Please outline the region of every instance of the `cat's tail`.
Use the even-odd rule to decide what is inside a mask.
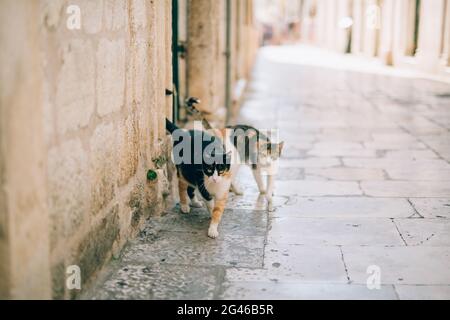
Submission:
[[[177,130],[179,129],[176,125],[166,118],[166,130],[171,134],[172,134]]]

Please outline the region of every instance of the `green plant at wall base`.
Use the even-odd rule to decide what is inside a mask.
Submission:
[[[147,175],[147,180],[151,181],[155,181],[158,177],[157,173],[153,170],[148,170]]]
[[[160,156],[160,157],[152,159],[152,160],[155,165],[157,169],[162,169],[163,167],[167,162],[167,161],[166,157],[162,156]]]

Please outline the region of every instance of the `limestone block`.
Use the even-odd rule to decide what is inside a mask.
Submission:
[[[82,25],[84,30],[87,34],[95,34],[99,33],[102,29],[103,5],[103,0],[88,0],[81,2],[80,8],[81,12]]]
[[[118,206],[114,206],[108,214],[102,219],[98,225],[93,228],[80,244],[74,254],[74,257],[71,263],[79,266],[81,270],[82,280],[82,284],[85,284],[96,271],[100,269],[109,256],[114,243],[118,237],[120,229],[119,222],[119,211]]]
[[[139,132],[138,123],[133,115],[131,115],[119,124],[117,132],[118,134],[118,157],[119,155],[118,164],[118,182],[119,186],[125,185],[131,177],[135,175],[137,169],[139,157]]]
[[[97,52],[97,111],[101,117],[119,110],[124,105],[125,79],[125,45],[124,40],[115,40],[101,39],[99,45]]]
[[[96,214],[103,208],[113,199],[115,192],[115,185],[117,168],[116,145],[116,134],[113,124],[101,124],[95,131],[90,141],[90,148],[91,152],[90,163],[91,193],[91,199],[92,203],[91,210],[93,214]]]
[[[116,31],[121,30],[125,26],[127,19],[126,2],[122,0],[104,0],[104,26],[106,30]]]
[[[90,40],[74,39],[68,42],[62,49],[62,58],[63,64],[57,78],[57,85],[55,102],[58,131],[63,134],[71,130],[76,130],[87,125],[95,107],[95,67],[93,46]]]
[[[133,17],[132,26],[134,29],[138,29],[145,28],[147,25],[146,12],[147,14],[146,7],[146,1],[144,0],[133,0],[131,5],[132,15]]]
[[[71,236],[77,232],[79,227],[86,217],[89,209],[89,194],[90,194],[88,162],[88,156],[79,139],[67,141],[59,147],[55,147],[50,150],[48,156],[48,179],[50,223],[51,247],[53,248],[57,245],[59,241]]]

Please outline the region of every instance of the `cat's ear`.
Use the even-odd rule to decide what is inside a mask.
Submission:
[[[282,151],[284,147],[284,141],[278,144],[278,153],[280,157],[281,155]]]

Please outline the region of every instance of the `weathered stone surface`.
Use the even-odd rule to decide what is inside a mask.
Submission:
[[[382,286],[380,290],[370,290],[364,285],[332,284],[309,284],[286,281],[269,281],[259,281],[225,282],[223,285],[224,291],[219,297],[223,299],[242,300],[396,300],[397,298],[393,286]]]
[[[87,126],[95,108],[95,56],[93,44],[90,40],[74,39],[67,42],[62,49],[63,63],[58,75],[55,102],[55,107],[57,126],[59,132],[64,133]]]
[[[422,150],[427,148],[425,144],[421,142],[415,141],[407,141],[409,142],[401,141],[369,141],[364,143],[364,145],[367,149],[386,150],[409,150],[413,149]]]
[[[285,196],[294,195],[311,197],[314,196],[349,196],[362,195],[362,192],[359,187],[358,183],[354,182],[346,182],[324,181],[298,181],[293,180],[289,181],[281,181],[276,183],[276,194],[280,196]]]
[[[448,300],[450,296],[450,285],[431,286],[427,285],[395,285],[395,290],[398,294],[398,295],[401,300]]]
[[[190,266],[179,266],[155,264],[147,265],[133,265],[123,264],[118,268],[116,277],[108,280],[104,283],[97,287],[94,295],[84,297],[85,299],[106,300],[150,300],[148,299],[163,300],[200,300],[213,299],[217,282],[221,272],[211,268],[193,268]]]
[[[272,220],[268,242],[275,246],[283,244],[300,245],[325,246],[333,245],[334,246],[352,245],[371,246],[388,246],[403,245],[403,242],[391,220],[378,218],[377,219],[357,218],[330,218],[325,219],[315,218],[303,218],[281,217]]]
[[[119,160],[118,165],[119,169],[118,178],[118,182],[119,186],[127,184],[130,178],[136,174],[139,158],[139,132],[138,123],[135,119],[135,115],[131,115],[118,125],[118,150]]]
[[[267,200],[265,196],[260,194],[257,190],[257,188],[251,189],[246,188],[244,196],[230,195],[228,202],[228,206],[237,209],[257,211],[267,211]],[[277,210],[282,208],[289,201],[289,197],[277,196],[273,196],[273,205]]]
[[[65,298],[66,282],[66,268],[64,262],[60,262],[55,265],[51,268],[52,282],[52,299],[57,300],[61,300]]]
[[[290,180],[303,180],[305,175],[305,173],[303,169],[299,168],[279,168],[276,174],[276,179],[280,181],[285,180],[283,181]]]
[[[391,150],[386,152],[385,157],[387,158],[396,159],[400,161],[403,160],[409,160],[432,159],[436,159],[438,158],[435,152],[432,151],[428,149],[426,150],[417,150],[411,149],[413,150]]]
[[[96,152],[91,155],[90,164],[91,190],[91,209],[92,213],[96,214],[112,200],[114,196],[116,177],[117,170],[116,169],[116,133],[113,124],[106,124],[104,125],[100,125],[94,132],[90,142],[90,148]]]
[[[289,205],[281,206],[274,215],[277,217],[294,217],[327,218],[334,218],[338,217],[347,218],[397,218],[395,217],[407,218],[414,215],[415,211],[406,199],[380,198],[356,197],[314,197],[310,198],[296,197],[289,202]]]
[[[143,28],[145,28],[147,24],[147,20],[146,9],[147,5],[145,0],[133,0],[131,6],[132,14],[133,18],[132,23],[132,28],[138,29]]]
[[[407,182],[401,181],[362,181],[361,187],[366,195],[377,197],[423,197],[438,198],[447,197],[450,193],[450,184],[441,183],[433,181],[428,182],[420,181],[411,181]]]
[[[233,206],[233,209],[228,209],[224,212],[220,226],[223,232],[229,235],[252,236],[265,236],[267,225],[267,212],[261,211],[244,210]],[[189,233],[196,232],[200,233],[207,230],[210,222],[210,215],[203,209],[192,209],[191,213],[187,215],[181,214],[177,205],[174,212],[169,212],[162,217],[153,219],[144,231],[153,232],[157,230],[161,231],[180,232],[187,232]]]
[[[369,276],[367,270],[369,266],[378,266],[381,270],[381,284],[388,284],[429,285],[450,285],[450,274],[448,268],[448,262],[450,258],[450,249],[447,247],[431,247],[417,246],[415,247],[343,247],[343,254],[347,267],[350,279],[355,283],[365,284]]]
[[[102,39],[99,43],[96,58],[97,56],[97,78],[96,82],[97,100],[97,110],[99,115],[103,116],[119,110],[125,103],[125,45],[124,40],[114,40]]]
[[[64,239],[72,236],[77,232],[79,227],[86,219],[89,215],[90,206],[89,208],[90,189],[89,180],[88,153],[83,147],[80,140],[69,140],[58,147],[52,148],[48,154],[48,170],[49,174],[48,185],[50,197],[49,198],[49,207],[51,222],[51,247],[54,248]]]
[[[365,149],[360,145],[352,146],[340,145],[338,144],[333,146],[329,145],[320,146],[316,144],[313,149],[312,149],[306,153],[310,156],[329,157],[337,156],[354,157],[376,157],[376,152],[372,149]]]
[[[284,159],[280,162],[280,168],[323,168],[334,167],[340,165],[340,161],[336,158],[330,157],[309,157],[311,158],[299,159],[288,159],[290,160]]]
[[[445,161],[441,159],[433,159],[401,160],[392,157],[390,158],[365,158],[361,159],[351,158],[344,158],[343,161],[345,165],[349,167],[362,168],[387,169],[400,169],[409,168],[417,170],[417,171],[430,169],[430,168],[438,170],[446,169],[450,169],[450,164]]]
[[[108,30],[114,31],[119,30],[124,27],[127,21],[126,3],[120,0],[108,0],[104,2],[104,27]]]
[[[82,284],[85,284],[92,277],[94,273],[100,269],[109,257],[114,243],[118,236],[120,231],[118,206],[115,206],[89,233],[79,245],[72,259],[71,264],[80,266],[82,278]]]
[[[149,245],[149,243],[137,243],[124,251],[123,257],[123,261],[131,263],[153,263],[162,262],[172,264],[181,264],[195,266],[209,266],[207,265],[222,266],[262,267],[264,237],[232,235],[228,235],[223,231],[219,237],[220,241],[211,240],[207,236],[207,227],[204,230],[195,232],[172,232],[162,231],[155,235],[156,240]]]
[[[394,180],[413,181],[437,181],[450,182],[450,169],[443,169],[425,168],[421,170],[417,170],[416,168],[403,168],[391,169],[387,168],[386,170],[387,174],[390,178]]]
[[[102,29],[103,23],[103,0],[98,2],[90,1],[82,1],[80,4],[80,10],[82,14],[82,24],[84,31],[88,34],[95,34],[99,33]]]
[[[308,246],[269,244],[265,249],[264,266],[270,279],[276,279],[288,281],[296,281],[320,283],[347,283],[347,278],[344,264],[341,257],[341,253],[339,247],[330,247],[310,245]]]
[[[333,180],[348,181],[374,180],[385,180],[385,174],[383,170],[379,169],[353,168],[327,168],[323,169],[313,168],[307,168],[304,173],[309,176],[316,176],[322,178]]]
[[[450,136],[448,132],[446,132],[446,133],[438,135],[432,135],[420,136],[420,137],[430,148],[436,152],[442,157],[448,161],[450,161]],[[440,112],[441,116],[442,112]]]
[[[426,218],[450,218],[450,198],[443,199],[423,198],[414,198],[410,200],[411,202],[420,215]]]
[[[434,219],[396,219],[396,225],[398,226],[399,230],[406,242],[410,246],[423,246],[446,247],[450,247],[450,220]]]

